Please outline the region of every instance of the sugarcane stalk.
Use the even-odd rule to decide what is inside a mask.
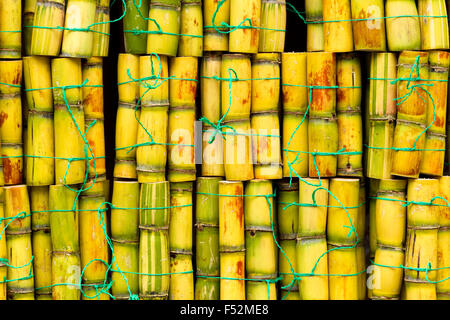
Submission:
[[[428,98],[427,119],[427,127],[429,127],[426,134],[425,149],[431,151],[423,151],[420,170],[420,173],[435,176],[442,176],[444,171],[445,150],[446,144],[445,136],[446,132],[448,78],[449,62],[450,53],[442,51],[429,52],[429,60],[430,66],[429,79],[432,86],[428,90],[430,94]]]
[[[4,205],[4,191],[3,186],[0,189],[0,232],[2,232],[2,236],[0,238],[0,301],[7,300],[7,264],[4,263],[8,261],[8,251],[7,249],[5,232],[6,224],[4,221],[5,216]]]
[[[33,91],[27,91],[26,94],[28,110],[27,143],[26,155],[30,156],[25,159],[26,165],[26,178],[27,184],[32,186],[49,185],[54,182],[54,141],[53,106],[52,91],[48,89],[44,90],[34,90],[41,88],[48,88],[52,87],[50,62],[49,58],[32,56],[23,58],[25,88]]]
[[[400,80],[397,85],[397,97],[400,101],[397,107],[397,124],[395,128],[394,135],[393,148],[416,148],[413,150],[393,150],[393,155],[391,175],[415,178],[419,176],[422,153],[420,150],[424,149],[426,137],[424,131],[426,128],[428,101],[424,87],[419,87],[411,92],[410,84],[408,80]],[[428,60],[429,56],[427,52],[421,52],[405,51],[400,54],[398,62],[398,78],[407,78],[412,77],[413,81],[413,85],[420,85],[428,82],[415,79],[428,79],[429,75]],[[416,66],[413,71],[413,65]]]
[[[23,43],[24,51],[26,56],[31,56],[31,46],[33,27],[32,29],[33,24],[36,7],[37,0],[25,0],[24,3],[22,19],[23,23],[22,22],[23,28],[22,32],[23,34]]]
[[[280,0],[274,1],[272,0],[261,0],[261,27],[259,39],[259,52],[283,52],[284,50],[286,30],[286,0]]]
[[[55,56],[59,55],[61,47],[63,33],[64,21],[66,8],[64,0],[37,0],[36,5],[33,24],[32,29],[31,52],[32,55],[42,55]]]
[[[110,27],[110,23],[106,23],[110,21],[110,0],[97,0],[96,6],[95,23],[98,23],[92,27],[93,33],[93,42],[92,57],[107,57],[109,51]]]
[[[213,26],[213,22],[217,29],[223,31],[227,30],[219,27],[223,23],[229,24],[230,20],[230,1],[227,0],[223,1],[221,7],[217,9],[219,2],[215,0],[203,0],[203,15],[205,27],[203,41],[204,51],[228,51],[228,33],[224,32],[218,32]],[[216,13],[214,21],[213,20],[214,13]]]
[[[337,118],[339,135],[338,146],[338,150],[345,149],[344,154],[338,155],[338,165],[337,174],[341,176],[353,176],[362,177],[363,173],[362,155],[363,149],[363,130],[361,112],[361,97],[362,93],[361,72],[361,67],[359,58],[353,54],[343,54],[338,56],[337,61],[337,96]]]
[[[325,179],[320,180],[316,179],[305,179],[299,182],[299,201],[298,218],[299,222],[297,232],[296,259],[298,273],[308,275],[302,277],[299,286],[300,298],[303,300],[328,300],[329,296],[328,289],[328,261],[329,257],[325,255],[321,257],[327,250],[326,229],[327,218],[328,194],[329,181]],[[317,203],[317,208],[312,204]],[[314,276],[316,274],[321,276]]]
[[[418,0],[418,11],[420,18],[421,42],[421,50],[430,50],[449,49],[449,30],[446,4],[444,0]]]
[[[230,0],[230,24],[232,29],[242,23],[242,26],[249,27],[251,24],[251,28],[242,28],[240,27],[236,29],[229,34],[229,52],[249,53],[254,54],[258,52],[259,38],[261,22],[261,0],[251,0],[244,2],[237,0]]]
[[[306,53],[282,53],[281,58],[282,101],[283,107],[282,144],[283,168],[283,177],[297,176],[304,177],[308,176],[308,118],[305,114],[308,106],[307,98],[306,77]]]
[[[274,280],[277,276],[278,271],[276,239],[274,238],[276,233],[276,217],[273,196],[273,189],[271,180],[252,180],[247,183],[245,187],[244,211],[245,233],[246,261],[246,278],[250,279],[246,285],[246,295],[248,300],[277,300],[275,282],[266,283],[267,280]]]
[[[298,208],[294,205],[289,206],[289,204],[293,204],[297,202],[299,197],[299,186],[297,182],[292,182],[292,185],[288,182],[280,182],[278,185],[278,200],[277,204],[279,236],[279,244],[283,251],[279,251],[278,267],[279,273],[282,278],[280,282],[281,289],[280,293],[281,299],[299,299],[299,291],[298,280],[294,280],[294,276],[292,273],[296,271],[296,253],[295,253],[297,233],[298,223]]]
[[[118,61],[118,86],[119,102],[117,112],[115,143],[116,143],[116,157],[114,169],[114,177],[119,178],[137,179],[136,166],[136,149],[131,147],[137,144],[137,133],[139,125],[135,117],[140,118],[140,109],[136,109],[136,104],[139,93],[139,89],[138,82],[133,81],[130,76],[134,79],[139,79],[139,57],[131,54],[119,54]]]
[[[353,36],[351,18],[351,8],[349,0],[323,0],[323,17],[324,51],[329,52],[349,52],[353,51]]]
[[[410,179],[408,183],[407,192],[407,199],[413,203],[407,209],[407,222],[406,249],[404,266],[406,267],[404,280],[405,288],[405,300],[436,300],[436,284],[435,284],[437,273],[435,270],[427,271],[421,271],[413,268],[433,269],[437,268],[437,254],[439,222],[439,207],[431,205],[421,204],[416,204],[422,202],[427,203],[440,194],[439,184],[439,180],[435,179]]]
[[[170,56],[176,56],[178,50],[181,19],[180,20],[181,0],[152,0],[150,4],[149,17],[148,23],[147,46],[146,54],[150,54],[153,53]]]
[[[78,205],[76,199],[77,193],[62,185],[51,185],[49,191],[49,207],[51,211],[50,222],[52,244],[52,295],[54,300],[80,300],[80,290],[79,286],[81,275],[79,236],[79,224]]]
[[[169,240],[171,257],[170,262],[171,265],[170,270],[171,274],[170,281],[169,300],[194,300],[194,281],[192,257],[193,235],[193,230],[192,226],[193,216],[192,182],[182,182],[180,183],[171,183],[170,190],[171,201],[169,232]]]
[[[63,35],[61,51],[61,56],[81,58],[88,58],[92,56],[94,33],[87,28],[92,28],[91,25],[95,23],[96,7],[97,0],[68,0],[67,4],[64,27],[65,27]]]
[[[329,296],[331,300],[357,300],[359,297],[358,275],[362,270],[358,270],[357,255],[357,246],[361,238],[357,233],[357,224],[361,213],[359,209],[359,192],[360,184],[359,179],[346,179],[336,178],[331,180],[330,185],[330,194],[334,195],[330,197],[327,224],[327,235],[328,247],[330,251],[328,254],[329,278]]]
[[[9,186],[4,188],[4,195],[5,199],[4,206],[4,210],[5,218],[8,218],[8,226],[3,233],[6,238],[7,252],[8,250],[7,261],[8,265],[7,274],[7,290],[8,300],[34,300],[34,286],[32,257],[31,220],[30,206],[27,188],[24,184],[16,186]]]
[[[173,182],[195,181],[196,172],[195,166],[194,141],[195,105],[196,98],[198,73],[197,58],[191,57],[178,57],[171,59],[170,68],[170,75],[175,78],[170,80],[170,99],[169,124],[168,133],[169,137],[168,156],[168,181]]]
[[[215,278],[220,276],[219,247],[219,198],[218,198],[220,178],[212,177],[200,177],[197,179],[196,212],[195,224],[196,232],[196,269],[195,300],[218,300],[220,292],[219,279]]]
[[[386,30],[388,46],[389,51],[420,50],[421,46],[420,20],[418,16],[418,12],[415,0],[386,0],[385,5],[385,14],[387,18],[386,21]],[[408,30],[408,33],[403,31]]]
[[[169,294],[170,276],[170,259],[169,236],[168,230],[169,226],[170,208],[169,184],[166,180],[165,182],[143,183],[140,190],[139,215],[140,242],[139,251],[139,294],[140,298],[145,300],[154,299],[167,299]]]
[[[114,271],[111,275],[111,280],[114,281],[111,289],[113,296],[117,299],[125,300],[130,298],[130,294],[138,294],[139,290],[139,254],[139,213],[138,209],[139,205],[139,184],[135,181],[114,181],[112,202],[114,206],[111,211],[111,238],[113,245],[115,260],[111,261]],[[124,277],[120,274],[119,269],[124,272]],[[130,292],[128,291],[129,286]]]
[[[102,211],[105,200],[104,184],[102,180],[94,183],[90,182],[85,191],[81,194],[79,203],[80,213],[79,219],[80,233],[80,247],[83,288],[83,300],[95,299],[104,300],[109,300],[109,295],[106,294],[107,290],[103,289],[104,292],[100,293],[94,286],[105,286],[107,281],[106,274],[109,261],[108,252],[108,246],[105,234],[107,232],[108,224],[105,212]]]
[[[5,0],[0,3],[0,59],[16,59],[21,57],[22,41],[22,0]]]
[[[439,223],[440,227],[438,233],[438,250],[437,271],[437,280],[438,282],[436,286],[437,296],[437,300],[446,300],[450,295],[450,285],[448,279],[450,275],[450,271],[447,267],[450,262],[450,223],[449,212],[450,210],[448,202],[450,199],[449,189],[450,191],[450,181],[449,176],[444,176],[439,179],[441,197],[443,197],[446,201],[439,199],[438,203],[442,205],[439,209]]]
[[[145,32],[147,31],[148,23],[147,19],[149,12],[149,4],[150,0],[126,0],[124,10],[126,9],[126,13],[123,19],[124,41],[125,52],[132,54],[145,54],[147,46],[147,35]]]
[[[243,280],[245,276],[245,243],[244,220],[244,201],[243,197],[244,191],[242,182],[219,181],[219,240],[220,262],[220,300],[242,300],[246,299],[245,281]]]
[[[203,54],[203,25],[202,2],[201,0],[182,0],[181,13],[181,18],[180,37],[178,51],[178,56],[186,56],[201,57]]]
[[[20,87],[22,80],[22,60],[5,60],[0,62],[0,89],[0,124],[0,134],[2,146],[4,181],[5,185],[16,185],[22,183],[23,172],[22,117],[22,107],[21,102]]]
[[[82,67],[82,71],[83,81],[88,81],[86,85],[82,87],[83,105],[85,118],[86,138],[88,141],[91,152],[87,152],[90,158],[89,163],[88,175],[90,179],[97,178],[97,181],[105,179],[106,170],[105,149],[104,117],[103,96],[103,63],[102,58],[95,57],[86,60]]]
[[[306,46],[308,52],[323,51],[324,49],[324,40],[323,23],[319,23],[323,21],[323,1],[305,0],[305,12],[307,24],[307,42]]]
[[[168,66],[166,57],[160,57],[158,61],[157,56],[150,56],[142,56],[140,59],[140,78],[153,77],[160,74],[162,79],[159,79],[157,83],[153,80],[148,80],[144,82],[145,86],[141,84],[140,88],[141,94],[141,111],[139,119],[140,123],[138,128],[137,139],[138,148],[136,154],[137,168],[138,178],[139,182],[165,181],[165,168],[167,157],[168,107],[169,101],[169,86],[168,81],[164,80],[168,75]],[[154,89],[149,89],[145,87],[148,85],[157,85],[158,87]]]
[[[392,148],[397,107],[395,102],[397,88],[396,84],[392,84],[392,80],[397,78],[396,64],[397,62],[395,54],[391,53],[372,53],[370,59],[370,77],[368,97],[368,106],[366,113],[368,124],[368,142],[366,168],[366,173],[367,177],[375,179],[391,179],[392,155]]]
[[[406,180],[380,180],[379,187],[376,196],[376,239],[377,245],[375,253],[375,263],[373,275],[374,281],[372,295],[372,299],[384,300],[399,299],[402,285],[403,275],[403,269],[400,268],[404,261],[404,245],[406,225],[406,209],[401,201],[405,201]]]
[[[35,294],[37,300],[52,298],[52,291],[51,287],[52,281],[52,246],[50,228],[50,212],[48,212],[49,208],[49,186],[42,186],[40,187],[30,187],[30,197],[32,216],[32,228],[33,232],[32,237],[33,263],[34,275]]]
[[[208,53],[203,57],[201,67],[200,77],[201,109],[202,116],[213,123],[219,122],[221,111],[221,81],[212,77],[220,78],[221,74],[221,55],[213,53]],[[202,148],[203,152],[202,157],[202,176],[224,176],[223,157],[223,139],[219,133],[214,140],[210,144],[210,140],[215,132],[210,126],[204,125],[204,129],[202,135],[203,139]]]
[[[384,14],[384,0],[352,0],[351,5],[352,19],[357,21],[352,21],[354,43],[356,51],[386,51],[386,38]]]

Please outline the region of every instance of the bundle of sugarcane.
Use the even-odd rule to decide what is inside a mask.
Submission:
[[[308,164],[308,124],[309,120],[307,115],[305,115],[308,109],[306,70],[307,57],[306,53],[282,53],[281,58],[282,101],[283,107],[283,130],[282,135],[283,177],[293,177],[298,176],[307,178],[309,169]]]
[[[27,185],[32,186],[42,186],[54,184],[54,166],[55,162],[54,157],[54,138],[53,107],[52,91],[48,88],[52,87],[50,59],[43,57],[32,56],[23,58],[24,79],[26,94],[28,123],[27,127],[26,144],[25,152],[27,156],[25,160],[26,166],[25,174]],[[36,89],[47,88],[44,90],[36,90]]]
[[[80,300],[80,290],[79,286],[81,277],[80,252],[79,239],[79,219],[77,197],[77,192],[70,190],[66,185],[53,185],[49,187],[49,208],[51,212],[50,217],[50,222],[52,246],[52,292],[53,300]]]
[[[125,14],[123,18],[123,24],[124,46],[126,53],[137,54],[145,54],[147,47],[147,30],[148,22],[147,20],[149,12],[149,4],[150,0],[142,0],[138,1],[134,0],[126,0],[123,9]]]
[[[246,184],[245,191],[244,207],[246,262],[246,278],[248,279],[246,285],[246,296],[248,300],[277,300],[276,279],[278,275],[278,268],[276,240],[277,229],[273,190],[272,183],[270,180],[251,180]]]
[[[96,6],[97,0],[67,0],[63,37],[61,51],[61,56],[81,58],[88,58],[92,56],[93,50],[94,33],[89,28],[95,23],[96,13]]]
[[[309,177],[331,177],[336,176],[337,168],[338,134],[338,127],[336,117],[336,89],[332,88],[336,85],[336,58],[334,53],[324,52],[316,52],[312,53],[307,53],[307,85],[311,88],[308,95],[309,107],[308,139],[309,161]]]
[[[362,96],[361,69],[360,60],[356,54],[343,54],[337,56],[337,111],[338,133],[338,150],[343,150],[342,154],[338,155],[337,174],[340,176],[350,176],[363,177],[363,172],[362,154],[363,152],[363,130],[361,112],[361,94]]]
[[[428,59],[429,57],[428,53],[424,52],[405,51],[400,54],[398,61],[398,71],[397,76],[400,80],[397,86],[397,121],[394,133],[393,148],[410,148],[410,150],[400,149],[394,149],[391,172],[392,175],[414,178],[419,177],[422,153],[425,146],[426,136],[425,132],[427,120],[427,114],[428,102],[426,88],[420,86],[428,82],[421,79],[428,79],[429,75]],[[415,86],[411,88],[411,82]]]
[[[95,25],[91,28],[93,35],[93,42],[92,57],[107,57],[109,50],[109,44],[110,34],[109,36],[110,28],[110,23],[108,23],[110,20],[110,0],[97,0],[96,3]]]
[[[33,28],[32,28],[34,20],[36,5],[37,0],[25,0],[24,5],[22,19],[23,31],[22,29],[23,39],[23,46],[24,52],[27,56],[31,55],[31,45]]]
[[[16,59],[21,57],[22,39],[22,0],[3,0],[0,4],[0,59]]]
[[[139,80],[140,98],[140,105],[141,109],[137,131],[137,145],[138,147],[136,152],[137,174],[139,182],[144,183],[158,181],[165,181],[165,169],[167,158],[169,89],[168,72],[168,60],[166,56],[150,55],[140,57],[140,69],[139,74],[141,79],[149,79],[147,80]],[[131,118],[129,121],[136,121]]]
[[[327,220],[327,209],[329,201],[329,195],[327,190],[329,187],[329,181],[325,179],[303,179],[299,185],[299,202],[297,239],[296,254],[297,272],[304,275],[299,283],[300,300],[329,300],[329,281],[331,290],[332,279],[328,277],[329,261],[331,253],[324,255],[327,250],[326,228]]]
[[[196,175],[194,144],[194,137],[195,113],[198,78],[198,60],[194,57],[175,57],[170,59],[170,80],[169,99],[170,105],[169,109],[168,138],[169,143],[168,150],[168,180],[171,182],[178,182],[195,181]]]
[[[137,179],[136,166],[136,150],[135,146],[137,141],[137,133],[139,124],[137,120],[140,116],[140,108],[136,105],[139,93],[139,82],[132,79],[139,79],[139,57],[131,54],[119,54],[118,61],[118,88],[119,100],[117,112],[116,129],[115,143],[116,145],[116,153],[114,171],[114,178],[124,178]]]
[[[170,56],[176,56],[178,51],[180,28],[181,21],[180,23],[181,0],[151,0],[148,18],[147,48],[146,53],[151,54],[153,53]]]
[[[387,39],[389,51],[420,50],[421,46],[421,39],[420,24],[416,2],[415,0],[386,0],[385,5]],[[404,31],[408,29],[408,33]]]
[[[181,9],[181,18],[180,37],[178,49],[178,56],[186,56],[201,57],[203,54],[203,25],[202,4],[202,0],[182,0]]]
[[[170,280],[170,265],[169,236],[168,231],[169,225],[170,209],[169,182],[163,180],[162,182],[142,183],[140,192],[139,215],[140,240],[139,253],[139,294],[140,298],[145,300],[152,299],[168,299]]]
[[[35,5],[34,18],[31,28],[32,28],[31,49],[30,51],[31,55],[42,55],[55,56],[59,55],[60,51],[63,33],[65,10],[65,0],[37,0]]]
[[[34,278],[35,294],[37,300],[52,300],[52,291],[51,287],[52,281],[52,247],[50,227],[49,197],[49,187],[47,186],[30,187],[30,197],[32,217],[32,240],[33,260]]]
[[[7,295],[9,300],[34,300],[34,285],[32,255],[31,226],[31,217],[28,193],[26,185],[11,186],[4,187],[4,195],[5,199],[4,206],[4,214],[8,222],[8,227],[3,232],[3,236],[6,236],[8,270],[7,268]]]
[[[169,300],[194,300],[194,279],[192,257],[193,233],[192,235],[193,228],[192,224],[193,220],[193,200],[192,198],[193,186],[192,182],[182,182],[178,183],[171,183],[170,188],[170,218],[169,231],[170,261],[170,281]]]
[[[89,143],[89,149],[88,154],[89,158],[88,178],[98,181],[104,181],[106,177],[105,143],[104,122],[103,89],[103,65],[102,58],[94,57],[83,61],[82,72],[83,81],[87,82],[82,88],[82,104],[84,109],[85,123],[85,134],[86,138]]]
[[[7,282],[5,281],[7,278],[7,274],[8,266],[7,268],[8,256],[7,250],[5,230],[6,226],[5,220],[4,203],[4,191],[3,186],[0,189],[0,229],[2,233],[0,237],[0,296],[0,301],[7,300]]]
[[[112,294],[116,299],[127,300],[130,298],[130,294],[137,295],[139,292],[139,277],[137,273],[139,272],[139,214],[138,210],[139,204],[139,183],[135,181],[118,181],[114,181],[112,202],[114,206],[111,211],[111,239],[113,244],[114,256],[112,262],[113,273],[111,275],[111,279],[113,283],[111,288]],[[120,271],[124,272],[121,275]]]
[[[418,12],[420,19],[421,41],[421,49],[424,50],[449,49],[449,36],[447,10],[445,0],[418,0]]]
[[[384,0],[352,0],[351,5],[353,33],[354,46],[356,51],[386,51],[386,38],[384,14]]]
[[[440,207],[431,204],[431,199],[440,195],[439,179],[410,179],[408,183],[407,194],[408,201],[412,203],[407,207],[407,224],[406,247],[405,261],[403,265],[406,267],[404,281],[405,289],[404,298],[407,300],[435,300],[436,298],[437,260],[439,221],[439,215]]]
[[[220,120],[221,114],[221,83],[220,79],[221,73],[221,64],[222,58],[220,54],[208,53],[203,57],[200,75],[201,107],[202,117],[206,118],[212,123],[216,124]],[[203,176],[224,176],[223,155],[223,138],[220,132],[218,132],[209,125],[204,124],[204,128],[202,134],[202,165],[201,167]],[[211,140],[215,133],[214,141]],[[205,40],[206,42],[206,33]]]
[[[296,243],[298,224],[298,219],[299,215],[297,206],[291,205],[297,202],[299,198],[299,186],[297,182],[293,182],[291,183],[282,181],[278,183],[277,216],[278,220],[279,242],[281,249],[278,254],[278,268],[281,279],[280,284],[280,298],[288,300],[299,300],[299,281],[293,277],[297,269],[296,258]]]
[[[449,279],[450,275],[450,270],[448,267],[450,264],[450,211],[449,203],[450,199],[450,176],[445,176],[440,178],[439,182],[440,184],[440,191],[442,199],[436,202],[442,206],[439,209],[439,223],[440,227],[438,233],[438,238],[437,269],[437,300],[448,300],[450,297],[450,283]]]
[[[261,26],[259,38],[259,52],[283,52],[284,50],[286,30],[286,0],[261,0]]]
[[[218,300],[220,291],[219,282],[220,269],[219,258],[219,184],[220,178],[212,177],[199,177],[197,180],[196,213],[195,223],[196,232],[195,236],[196,240],[196,271],[195,294],[195,300]]]
[[[204,51],[228,51],[228,34],[226,28],[220,27],[223,24],[228,24],[230,21],[230,1],[226,0],[203,0],[203,16],[205,28],[203,41]],[[217,30],[223,31],[219,33]]]
[[[227,180],[235,180],[242,181],[254,179],[253,167],[252,142],[250,124],[251,94],[251,64],[250,59],[247,55],[237,54],[224,54],[222,57],[221,76],[222,80],[221,85],[221,107],[225,128],[222,130],[226,140],[223,143],[223,154],[225,175]]]
[[[254,56],[252,66],[252,82],[251,115],[252,141],[253,153],[255,156],[254,175],[256,179],[282,179],[281,152],[281,141],[279,119],[280,79],[280,58],[278,53],[262,53]]]
[[[236,0],[230,0],[230,23],[232,32],[229,35],[229,51],[232,52],[246,53],[253,54],[258,53],[260,28],[261,24],[261,0],[250,0],[246,1]]]
[[[357,247],[362,237],[358,232],[361,233],[358,227],[359,216],[361,213],[359,209],[359,195],[360,183],[359,179],[350,179],[336,178],[331,180],[330,185],[330,193],[329,206],[327,224],[327,238],[329,251],[328,256],[329,280],[329,298],[332,300],[356,300],[360,298],[360,288],[358,274],[364,270],[358,270]]]
[[[323,51],[324,49],[324,44],[323,19],[323,1],[309,0],[305,0],[305,11],[307,26],[307,42],[306,47],[308,52]]]
[[[394,300],[399,299],[403,281],[403,270],[401,267],[404,261],[404,245],[406,225],[406,209],[401,202],[405,201],[406,180],[380,180],[378,191],[376,195],[376,248],[373,273],[374,280],[372,294],[372,299],[381,300]]]
[[[4,61],[0,61],[0,117],[3,121],[0,121],[0,135],[1,139],[4,177],[4,181],[5,185],[16,185],[22,183],[23,173],[22,117],[22,107],[20,90],[22,79],[22,60],[8,60]]]
[[[429,63],[430,67],[429,74],[429,82],[431,86],[427,89],[431,95],[428,96],[427,119],[426,124],[428,129],[426,133],[425,150],[422,154],[420,169],[420,173],[433,176],[442,176],[444,169],[446,138],[447,97],[450,53],[442,51],[434,51],[429,53]]]
[[[391,175],[392,161],[392,148],[397,107],[395,98],[397,94],[397,85],[391,82],[397,78],[396,66],[397,62],[395,54],[391,53],[372,53],[370,59],[370,72],[369,91],[367,95],[368,104],[366,112],[367,120],[366,127],[368,131],[368,143],[366,161],[366,173],[367,177],[375,179],[390,179]]]
[[[82,183],[85,179],[86,162],[85,157],[90,155],[84,153],[85,147],[85,140],[83,136],[85,129],[85,122],[82,101],[82,90],[80,87],[82,83],[82,73],[81,60],[74,58],[56,58],[51,61],[54,110],[55,158],[55,183],[68,185]],[[74,86],[68,88],[65,86]]]
[[[245,244],[244,221],[244,213],[243,182],[219,181],[219,240],[220,262],[220,300],[245,300],[246,296],[245,283],[244,279],[245,275]]]
[[[329,52],[349,52],[353,51],[353,38],[351,18],[351,11],[350,0],[323,0],[323,20],[324,22],[323,27],[324,47],[324,51]]]
[[[79,204],[80,249],[82,273],[82,300],[94,299],[99,300],[109,300],[107,285],[107,270],[109,262],[108,257],[108,246],[105,235],[108,229],[108,224],[106,212],[102,211],[105,200],[104,181],[94,182],[88,183],[85,187],[85,191],[81,193]]]

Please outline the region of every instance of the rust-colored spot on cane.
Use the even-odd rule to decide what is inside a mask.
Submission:
[[[381,48],[382,37],[385,33],[380,32],[381,26],[383,22],[379,20],[365,20],[363,21],[358,21],[354,22],[354,29],[353,27],[354,34],[355,46],[360,47],[364,49],[371,48]],[[372,15],[368,14],[366,10],[361,10],[357,16],[358,19],[365,19],[372,18]],[[374,27],[378,23],[379,28]]]
[[[83,103],[84,105],[85,111],[95,113],[102,113],[103,111],[103,95],[100,90],[92,90],[84,99]]]
[[[326,86],[326,87],[334,85],[333,78],[335,74],[332,61],[325,61],[323,64],[321,69],[317,72],[310,72],[309,76],[311,80],[311,85],[314,86]],[[325,108],[330,105],[330,101],[332,100],[332,94],[334,89],[325,89],[312,89],[312,96],[311,109],[315,111],[321,111]]]
[[[3,164],[4,178],[5,184],[13,185],[20,184],[22,181],[21,159],[16,159],[16,161],[12,161],[12,160],[8,158],[4,158],[3,160]],[[4,154],[1,156],[5,157],[8,156]]]
[[[8,118],[8,114],[3,111],[1,111],[0,114],[0,127],[2,126],[6,119],[7,120]]]
[[[238,261],[236,267],[237,265],[237,274],[240,276],[244,276],[244,267],[242,261]]]

